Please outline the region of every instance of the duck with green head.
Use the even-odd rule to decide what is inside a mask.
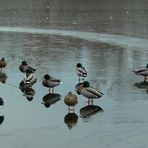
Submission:
[[[61,80],[58,79],[50,76],[49,74],[45,74],[44,77],[43,81],[42,82],[43,86],[50,88],[49,89],[49,94],[50,92],[54,93],[54,87],[56,87],[60,85],[61,84]],[[50,90],[51,89],[53,90]]]
[[[144,82],[147,82],[148,76],[148,63],[145,67],[139,68],[138,68],[132,71],[137,75],[145,76],[144,77]]]
[[[84,85],[79,88],[79,93],[85,97],[88,98],[88,103],[90,106],[90,101],[93,105],[93,99],[97,99],[103,96],[103,93],[91,86],[90,87],[90,83],[87,81],[86,81],[82,84]]]
[[[19,70],[24,73],[26,73],[27,68],[28,69],[32,70],[32,74],[33,73],[37,70],[34,68],[30,67],[26,61],[22,61],[21,65],[19,66]]]
[[[83,67],[81,63],[77,63],[76,68],[77,74],[79,77],[79,82],[81,79],[81,77],[84,82],[84,78],[87,77],[87,72],[85,68],[84,69],[84,65]]]

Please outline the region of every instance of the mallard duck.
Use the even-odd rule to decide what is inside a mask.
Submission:
[[[52,93],[54,93],[54,87],[56,87],[60,85],[61,81],[61,80],[58,79],[50,76],[51,75],[46,74],[45,73],[44,78],[42,82],[43,86],[50,88],[49,89],[49,94],[51,92],[50,89],[52,89]]]
[[[87,72],[85,68],[83,67],[81,63],[77,63],[76,67],[77,73],[77,74],[79,77],[79,82],[81,79],[81,77],[83,81],[86,76],[87,78]]]
[[[3,99],[0,97],[0,105],[3,105],[4,103]]]
[[[26,71],[26,75],[23,81],[24,81],[25,84],[29,84],[33,85],[36,81],[37,79],[34,73],[33,74],[31,69],[27,69]]]
[[[32,70],[32,74],[33,73],[37,70],[31,67],[27,65],[29,64],[25,61],[22,61],[21,65],[19,66],[19,70],[24,73],[26,73],[27,68],[28,69]]]
[[[77,96],[70,91],[71,92],[67,92],[69,93],[65,96],[64,101],[67,106],[68,106],[68,110],[71,111],[71,109],[74,113],[74,106],[78,103]],[[72,110],[71,108],[72,106]]]
[[[81,84],[79,88],[77,91],[82,95],[87,98],[88,98],[88,104],[90,104],[90,101],[93,105],[93,99],[97,99],[103,96],[103,93],[98,90],[97,90],[93,87],[89,85],[91,84],[87,81],[85,81],[82,86]]]
[[[3,56],[0,60],[0,67],[2,72],[2,68],[3,68],[7,66],[7,64],[4,57]]]
[[[148,75],[148,65],[147,63],[146,67],[138,68],[132,71],[137,75],[145,76],[144,77],[144,82],[146,82],[148,78],[147,79]]]
[[[0,116],[0,125],[3,123],[4,119],[4,115],[2,116]]]

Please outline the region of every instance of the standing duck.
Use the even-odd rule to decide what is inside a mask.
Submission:
[[[147,63],[146,67],[138,68],[132,71],[137,75],[145,76],[144,77],[144,82],[147,82],[148,76],[148,65]]]
[[[77,96],[70,91],[71,92],[67,92],[69,93],[65,96],[64,101],[67,106],[68,106],[68,110],[71,111],[71,109],[73,113],[74,111],[74,106],[78,103]],[[72,110],[71,108],[72,106]]]
[[[54,87],[56,87],[60,85],[61,81],[59,79],[49,76],[51,75],[46,74],[45,73],[44,78],[42,82],[43,86],[48,87],[49,88],[49,92],[50,94],[50,89],[52,89],[52,93],[54,93]]]
[[[35,75],[32,71],[31,69],[27,69],[26,71],[26,75],[24,79],[24,83],[26,84],[30,84],[33,85],[36,81],[37,79]]]
[[[19,66],[19,70],[24,73],[26,73],[27,68],[28,69],[32,70],[32,74],[33,73],[37,70],[31,67],[27,65],[29,64],[25,61],[22,61],[21,65]]]
[[[91,84],[87,81],[86,80],[83,84],[83,87],[82,84],[80,88],[79,86],[79,90],[77,90],[80,94],[87,98],[88,98],[88,102],[89,106],[91,102],[93,105],[93,99],[97,99],[101,97],[102,97],[103,93],[98,90],[97,90],[93,87],[89,85]]]
[[[87,72],[85,68],[83,67],[81,63],[77,63],[76,68],[77,74],[79,77],[79,82],[81,79],[81,77],[83,81],[85,76],[86,78],[87,76]]]
[[[0,65],[1,71],[2,73],[2,68],[4,68],[8,65],[7,64],[4,57],[3,56],[0,60]]]
[[[0,105],[3,105],[4,103],[3,99],[0,97]]]

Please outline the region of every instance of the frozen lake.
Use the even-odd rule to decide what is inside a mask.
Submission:
[[[147,128],[148,122],[147,111],[148,113],[148,85],[141,85],[144,78],[133,74],[132,70],[138,67],[146,66],[148,58],[148,40],[147,1],[135,1],[131,3],[129,1],[113,0],[112,1],[106,0],[101,2],[96,0],[91,1],[54,0],[56,1],[35,0],[19,1],[11,2],[7,0],[4,2],[0,1],[0,55],[5,58],[7,62],[7,66],[4,70],[7,78],[5,83],[0,83],[0,96],[4,101],[4,106],[0,106],[0,116],[4,116],[4,120],[0,126],[0,139],[1,147],[6,148],[33,148],[48,147],[57,148],[61,147],[70,148],[87,148],[91,147],[112,148],[140,148],[138,147],[147,148],[148,143],[147,140],[148,132]],[[72,120],[72,124],[68,124],[64,122],[69,110],[64,103],[64,98],[70,90],[76,94],[75,87],[78,82],[78,78],[76,74],[75,67],[78,62],[82,62],[88,71],[88,75],[87,80],[95,87],[105,93],[100,99],[94,100],[94,104],[102,108],[104,112],[98,112],[86,118],[82,118],[80,114],[80,109],[87,105],[86,100],[83,96],[77,95],[79,102],[75,107],[75,115],[77,119]],[[29,64],[37,69],[36,75],[37,81],[32,88],[36,91],[33,99],[29,101],[23,94],[19,88],[19,84],[24,77],[18,68],[22,60],[26,60]],[[56,102],[47,108],[41,103],[44,96],[48,93],[48,89],[42,86],[42,77],[47,73],[62,80],[62,84],[55,89],[55,93],[61,96],[60,100]]]

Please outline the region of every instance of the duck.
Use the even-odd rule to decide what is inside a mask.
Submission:
[[[87,81],[86,81],[82,84],[84,85],[80,85],[78,90],[75,90],[78,92],[83,96],[87,98],[88,98],[88,102],[89,106],[91,102],[93,105],[93,99],[97,99],[103,96],[104,94],[100,91],[89,85],[91,84]]]
[[[81,77],[84,82],[84,78],[87,77],[87,72],[83,65],[81,63],[77,63],[76,68],[77,74],[79,77],[79,82],[81,79]]]
[[[4,102],[2,98],[0,96],[0,105],[4,105]]]
[[[74,112],[74,107],[78,102],[77,96],[70,91],[69,91],[67,95],[66,95],[64,99],[64,103],[68,106],[68,110],[70,113],[70,111]],[[71,107],[72,107],[72,108],[71,109]]]
[[[144,77],[144,82],[147,82],[148,76],[148,64],[144,67],[138,68],[132,71],[137,75],[145,76]]]
[[[26,61],[22,61],[21,66],[20,64],[19,69],[22,73],[26,73],[27,68],[28,69],[32,70],[32,74],[33,73],[37,70],[36,69],[29,66],[28,67],[28,63]]]
[[[60,85],[61,84],[61,80],[58,79],[53,77],[48,74],[46,74],[45,73],[44,78],[42,82],[43,86],[47,87],[48,89],[49,87],[49,94],[50,92],[54,93],[54,87],[56,87]],[[50,89],[51,89],[51,90],[50,91]]]
[[[3,56],[0,60],[0,64],[1,72],[3,71],[1,70],[7,66],[7,64],[4,57]]]
[[[35,75],[32,71],[31,69],[27,69],[26,71],[26,75],[23,81],[25,84],[29,84],[33,85],[37,80],[36,76]]]

